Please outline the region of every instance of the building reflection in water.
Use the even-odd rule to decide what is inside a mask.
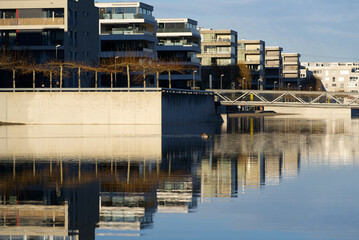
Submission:
[[[154,127],[126,130],[116,127],[96,128],[56,126],[52,126],[42,132],[41,126],[1,127],[0,170],[0,239],[94,239],[98,236],[137,236],[141,234],[141,230],[153,227],[156,213],[194,213],[198,204],[202,201],[210,201],[212,197],[232,198],[251,190],[263,190],[265,186],[278,184],[285,179],[296,178],[304,164],[313,164],[309,160],[317,155],[328,156],[325,161],[331,164],[336,164],[336,160],[330,157],[336,150],[345,155],[358,155],[359,138],[351,144],[344,144],[346,133],[359,130],[359,122],[352,120],[338,120],[334,121],[316,120],[283,119],[279,121],[273,118],[232,118],[226,123],[226,127],[208,126],[194,126],[191,130],[183,126],[167,129],[158,129]],[[204,140],[199,135],[204,132],[211,134],[212,139]],[[23,147],[16,144],[19,141]]]

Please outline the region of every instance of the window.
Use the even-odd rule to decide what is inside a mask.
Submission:
[[[336,78],[334,77],[332,77],[332,81],[335,82],[336,80]]]

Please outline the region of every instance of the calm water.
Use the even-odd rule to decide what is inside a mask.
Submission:
[[[174,126],[162,129],[158,126],[16,126],[0,127],[0,239],[76,239],[87,240],[138,239],[355,239],[359,239],[359,119],[299,119],[288,117],[269,117],[265,118],[234,118],[220,126]],[[200,138],[203,131],[211,135],[209,139]]]

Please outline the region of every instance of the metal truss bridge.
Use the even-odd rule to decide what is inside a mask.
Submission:
[[[221,102],[222,105],[254,106],[296,107],[325,108],[336,108],[359,109],[359,92],[335,92],[313,91],[293,91],[259,90],[234,90],[212,89],[207,90],[214,92],[217,101]]]

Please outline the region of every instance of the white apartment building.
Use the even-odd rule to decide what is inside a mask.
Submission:
[[[283,49],[282,48],[277,46],[272,46],[274,47],[265,47],[265,66],[266,84],[266,88],[269,89],[273,89],[277,87],[282,87],[283,85],[283,79],[282,72],[283,68],[282,57],[282,53]]]
[[[201,66],[226,66],[235,65],[237,61],[237,32],[230,30],[220,30],[204,29],[200,31],[201,37],[201,54],[196,56],[201,59]]]
[[[97,61],[98,57],[98,33],[97,29],[98,23],[98,11],[92,0],[53,0],[49,1],[39,0],[35,0],[31,1],[27,0],[0,0],[0,40],[1,46],[11,50],[22,50],[29,53],[39,62],[44,62],[55,59],[93,63]]]
[[[290,88],[295,88],[300,85],[300,56],[302,56],[298,53],[282,53],[283,67],[283,78],[284,86],[290,86]]]
[[[238,57],[237,64],[245,64],[251,71],[252,77],[251,82],[252,88],[257,86],[262,89],[265,84],[265,42],[261,40],[245,40],[243,39],[238,41]]]
[[[201,52],[200,46],[201,40],[200,33],[197,29],[197,21],[187,18],[168,18],[164,19],[156,19],[158,24],[157,35],[158,42],[157,51],[158,59],[166,61],[175,61],[184,66],[188,66],[188,70],[183,74],[171,74],[172,83],[172,87],[177,88],[188,88],[193,86],[193,80],[196,82],[201,81],[201,69],[200,60],[195,56]],[[168,84],[168,75],[163,73],[160,77],[160,85],[167,86]]]
[[[201,37],[201,54],[196,55],[201,60],[202,84],[202,88],[233,88],[236,81],[234,67],[237,63],[237,32],[232,30],[224,30],[200,29]]]
[[[333,92],[359,92],[359,63],[345,62],[347,63],[333,62],[306,62],[301,64],[305,68],[313,73],[313,75],[321,80],[322,84],[326,91]]]
[[[140,2],[111,2],[103,3],[98,2],[94,4],[99,8],[99,22],[100,44],[100,57],[102,58],[131,56],[129,57],[137,57],[156,58],[156,46],[157,42],[156,33],[157,23],[155,19],[152,15],[153,10],[153,6]]]

